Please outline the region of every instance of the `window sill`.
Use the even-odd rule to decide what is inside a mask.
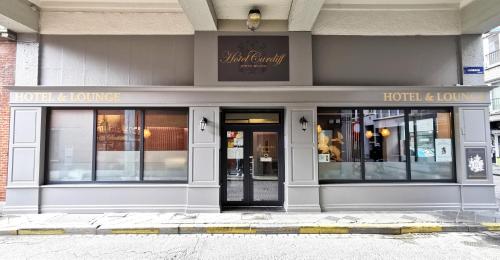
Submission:
[[[362,183],[336,183],[320,184],[321,187],[355,187],[357,186],[362,187],[387,186],[458,186],[461,184],[454,182],[372,182],[370,183],[364,182]]]
[[[167,187],[188,187],[188,183],[72,183],[70,184],[49,184],[41,185],[40,188],[96,188],[136,188]]]

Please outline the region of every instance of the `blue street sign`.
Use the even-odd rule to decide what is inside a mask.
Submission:
[[[464,74],[484,74],[484,67],[464,67],[463,70],[464,70]]]

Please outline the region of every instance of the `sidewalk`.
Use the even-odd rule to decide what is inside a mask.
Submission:
[[[39,214],[9,215],[0,217],[0,235],[51,235],[74,234],[356,234],[397,234],[416,233],[500,231],[500,211],[483,211],[479,212],[467,211],[390,212],[358,212],[312,213],[306,214],[275,212],[270,213],[266,212],[247,213],[243,212],[187,214],[179,213],[119,213],[97,214]]]

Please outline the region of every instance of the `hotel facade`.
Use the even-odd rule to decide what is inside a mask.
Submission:
[[[9,87],[10,122],[5,213],[164,211],[217,212],[235,208],[277,209],[292,212],[313,212],[343,210],[369,210],[496,209],[491,163],[491,144],[489,124],[489,87],[485,85],[481,72],[483,61],[481,33],[500,17],[500,7],[492,1],[431,1],[409,4],[394,0],[386,4],[367,1],[275,1],[259,4],[251,1],[199,0],[132,1],[119,5],[106,0],[99,4],[86,1],[41,1],[21,2],[16,8],[35,17],[36,27],[7,10],[1,15],[18,23],[15,84]],[[262,16],[261,25],[254,32],[247,29],[246,21],[249,10],[258,8]],[[487,9],[488,20],[480,19],[473,14]]]

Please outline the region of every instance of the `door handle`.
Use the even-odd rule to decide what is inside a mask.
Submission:
[[[249,172],[252,177],[253,177],[254,169],[254,160],[253,156],[249,156],[250,162],[249,161],[250,167]]]

